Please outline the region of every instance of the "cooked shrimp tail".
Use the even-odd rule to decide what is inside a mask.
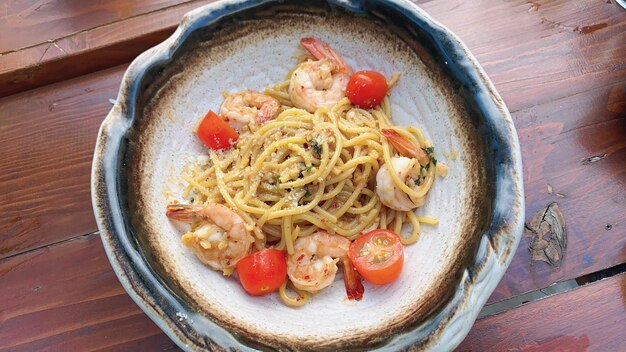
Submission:
[[[308,111],[312,113],[322,107],[329,107],[335,104],[345,97],[346,88],[353,70],[347,64],[330,46],[319,39],[314,37],[301,39],[302,46],[308,50],[317,60],[315,61],[310,60],[299,65],[297,69],[291,74],[289,89],[288,89],[291,100],[294,106]]]
[[[171,204],[167,206],[166,217],[185,222],[203,221],[191,230],[182,236],[181,240],[184,245],[192,249],[201,261],[215,270],[221,271],[226,275],[232,273],[237,262],[247,255],[254,239],[245,226],[243,219],[233,210],[220,204],[210,203],[202,205]]]
[[[264,94],[249,90],[243,91],[228,95],[225,99],[220,108],[220,114],[224,120],[228,121],[232,126],[238,129],[243,125],[246,125],[252,121],[258,124],[261,124],[276,117],[281,104],[276,99]]]
[[[364,287],[362,283],[359,275],[352,264],[352,263],[348,257],[344,257],[342,260],[342,268],[347,296],[349,300],[361,300],[363,296],[364,291]]]
[[[428,156],[421,148],[392,129],[381,129],[381,132],[398,152],[401,155],[406,157],[413,158],[417,159],[422,166],[426,166],[430,161]]]
[[[420,188],[415,182],[415,179],[419,179],[421,175],[421,167],[418,160],[414,158],[402,157],[392,157],[390,161],[390,165],[386,163],[381,166],[376,176],[376,192],[381,202],[388,207],[400,211],[409,211],[424,204],[424,197],[416,197],[410,196],[397,186],[390,175],[391,173],[391,168],[397,173],[397,177],[402,181],[410,188],[415,190]]]
[[[279,108],[279,104],[277,100],[273,98],[266,101],[261,107],[255,118],[255,122],[260,125],[274,118],[277,114],[278,108]]]
[[[350,245],[350,240],[339,235],[334,234],[330,234],[324,231],[318,231],[305,237],[299,237],[294,244],[294,253],[288,256],[287,264],[289,277],[294,286],[298,289],[313,293],[318,291],[332,284],[338,269],[337,262],[345,258]],[[350,287],[354,287],[351,283]]]
[[[320,39],[316,37],[309,37],[301,39],[300,43],[315,59],[320,60],[325,59],[331,62],[337,72],[352,74],[352,70],[348,64],[344,61],[342,57],[335,52],[328,44],[324,42]]]
[[[188,223],[198,220],[202,219],[202,216],[200,216],[200,206],[191,205],[185,204],[167,204],[166,216],[172,219]]]

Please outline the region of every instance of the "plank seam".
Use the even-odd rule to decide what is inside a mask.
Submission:
[[[151,11],[131,16],[112,22],[99,25],[68,34],[55,39],[50,39],[42,42],[24,46],[6,51],[0,53],[0,56],[6,55],[12,53],[18,52],[22,50],[33,48],[39,46],[43,44],[49,43],[52,45],[56,44],[58,41],[69,38],[74,36],[117,24],[123,22],[134,19],[140,17],[150,15],[161,12],[167,11],[173,8],[186,6],[192,3],[203,1],[201,0],[190,0],[175,4]]]
[[[0,263],[4,261],[18,256],[27,254],[41,249],[48,248],[63,244],[66,242],[68,242],[83,238],[86,238],[90,236],[95,235],[99,236],[99,231],[95,231],[89,233],[75,236],[57,241],[35,247],[30,248],[22,252],[14,253],[8,256],[0,258]]]

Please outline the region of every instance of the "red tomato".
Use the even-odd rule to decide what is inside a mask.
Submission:
[[[241,259],[236,265],[236,269],[241,283],[245,291],[252,295],[263,295],[277,290],[285,280],[287,275],[287,268],[285,252],[277,249],[264,249],[263,251],[256,252]]]
[[[371,283],[381,285],[389,283],[395,280],[399,275],[402,269],[403,263],[403,246],[398,235],[392,231],[385,229],[376,229],[365,234],[356,239],[351,245],[349,249],[348,256],[361,276]]]
[[[233,143],[238,140],[239,136],[235,129],[234,129],[224,121],[216,114],[210,110],[200,123],[196,132],[196,133],[200,140],[210,148],[216,150],[227,149],[231,147]]]
[[[382,74],[375,71],[358,71],[352,75],[347,85],[346,94],[350,101],[355,105],[361,108],[369,109],[379,105],[382,102],[388,91],[387,79]]]

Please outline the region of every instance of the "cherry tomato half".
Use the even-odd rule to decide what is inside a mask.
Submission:
[[[236,269],[241,283],[245,291],[252,295],[263,295],[277,290],[286,279],[287,273],[286,255],[284,251],[273,249],[265,249],[261,251],[256,252],[241,259],[236,265]]]
[[[215,150],[226,149],[230,148],[234,142],[238,140],[239,136],[235,129],[234,129],[224,121],[216,114],[210,110],[203,119],[198,126],[196,133],[200,140],[210,148]]]
[[[381,285],[389,283],[395,280],[399,275],[402,269],[403,263],[403,246],[398,235],[391,230],[383,229],[376,229],[365,234],[356,239],[351,245],[349,249],[348,256],[361,276],[371,283]]]
[[[346,94],[350,101],[355,105],[361,108],[369,109],[379,105],[382,102],[388,91],[387,79],[381,73],[374,71],[358,71],[352,75],[347,85]]]

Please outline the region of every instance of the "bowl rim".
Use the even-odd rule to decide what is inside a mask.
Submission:
[[[249,341],[237,339],[233,334],[210,320],[204,319],[201,323],[209,328],[209,336],[193,333],[196,322],[187,315],[188,310],[177,296],[167,289],[159,277],[153,273],[127,231],[129,224],[123,219],[120,195],[122,191],[116,162],[123,152],[122,145],[134,119],[135,101],[141,87],[140,83],[148,70],[171,59],[182,43],[196,30],[237,12],[259,6],[283,3],[279,0],[227,0],[213,3],[198,8],[184,15],[176,31],[166,40],[138,56],[124,74],[116,102],[100,127],[94,153],[91,180],[92,204],[105,251],[115,273],[126,291],[137,305],[182,349],[191,350],[209,347],[213,349],[231,348],[250,350],[260,347]],[[524,218],[524,199],[521,154],[517,134],[509,112],[490,79],[466,46],[456,35],[432,18],[415,4],[405,0],[372,1],[368,0],[325,0],[332,7],[338,7],[355,14],[365,14],[371,3],[401,11],[412,21],[418,21],[434,34],[445,39],[439,44],[441,52],[456,55],[452,59],[477,86],[481,111],[485,120],[489,123],[500,150],[493,151],[503,158],[496,165],[496,186],[492,219],[489,229],[483,234],[472,262],[463,272],[452,298],[429,319],[400,333],[388,340],[379,350],[394,350],[406,348],[420,342],[419,349],[440,350],[452,350],[465,338],[482,307],[494,290],[512,259],[521,237]]]

